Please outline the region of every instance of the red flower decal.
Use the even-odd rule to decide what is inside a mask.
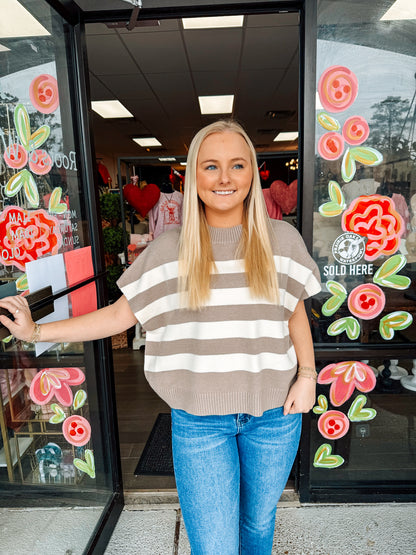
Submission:
[[[354,101],[357,95],[358,89],[358,81],[354,73],[346,67],[338,66],[331,66],[323,72],[319,80],[318,87],[318,91],[322,106],[329,112],[340,112],[346,110]]]
[[[318,142],[318,151],[322,158],[329,160],[333,160],[338,159],[342,155],[344,148],[344,141],[343,137],[339,134],[335,132],[329,132],[321,136]]]
[[[360,145],[368,138],[369,134],[369,127],[367,122],[364,117],[358,116],[352,116],[345,121],[342,131],[343,136],[345,140],[348,144],[355,145]]]
[[[348,298],[348,306],[351,313],[355,316],[362,319],[367,320],[374,318],[380,314],[384,308],[386,300],[384,292],[377,285],[369,283],[365,283],[354,288],[351,292]]]
[[[0,215],[0,262],[6,265],[13,265],[23,271],[27,262],[35,260],[47,254],[57,254],[62,244],[62,236],[60,230],[60,225],[58,219],[52,216],[42,209],[29,211],[16,206],[8,206]]]
[[[388,256],[393,254],[398,250],[400,243],[400,238],[403,233],[405,228],[403,220],[399,213],[395,209],[393,201],[388,197],[380,195],[369,195],[356,198],[342,216],[342,227],[344,231],[350,231],[367,238],[365,253],[365,258],[370,261],[374,260],[382,255]]]
[[[58,402],[67,407],[71,406],[73,401],[73,394],[70,385],[79,385],[85,381],[85,376],[80,368],[46,368],[37,373],[31,383],[29,395],[33,402],[39,405],[46,405],[55,396]]]
[[[368,392],[375,388],[376,380],[374,373],[371,368],[367,365],[358,361],[344,361],[346,362],[335,363],[328,365],[321,370],[318,377],[318,384],[331,384],[330,391],[330,401],[335,406],[339,406],[346,402],[351,396],[355,388],[362,392]]]
[[[64,422],[62,427],[62,431],[65,438],[70,444],[77,446],[82,446],[88,443],[90,439],[91,435],[91,427],[88,421],[83,417],[78,415],[74,415],[67,418]]]
[[[47,114],[54,112],[59,105],[59,97],[57,81],[54,77],[48,74],[41,74],[32,80],[29,89],[29,93],[32,104],[36,109],[42,113]]]
[[[23,168],[26,164],[28,159],[28,155],[26,151],[23,146],[15,143],[8,147],[5,151],[3,156],[5,161],[8,166],[15,169],[19,169]]]

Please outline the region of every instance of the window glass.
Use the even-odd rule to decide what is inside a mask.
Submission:
[[[19,2],[11,0],[7,12],[2,10],[2,31],[0,45],[0,296],[34,293],[47,286],[51,287],[49,294],[63,291],[94,275],[85,198],[86,185],[81,181],[79,149],[74,126],[75,96],[71,88],[71,64],[68,29],[64,21],[44,2]],[[6,551],[23,553],[34,543],[40,551],[83,553],[113,492],[111,460],[109,453],[108,412],[96,375],[97,369],[105,370],[105,363],[95,364],[95,350],[91,343],[34,344],[16,341],[0,326],[1,361],[0,374],[0,494],[2,507],[20,508],[34,506],[43,511],[44,518],[31,519],[31,512],[26,511],[23,528],[19,534],[2,534],[2,546]],[[61,319],[91,311],[97,306],[95,284],[92,283],[56,300],[33,317],[39,322]],[[4,530],[19,530],[23,521],[21,513],[17,510],[3,514],[8,520]],[[64,507],[78,508],[74,515]],[[66,530],[72,530],[70,537],[66,537]]]
[[[414,286],[416,263],[416,215],[415,56],[413,39],[416,29],[415,20],[381,20],[391,2],[377,1],[365,13],[349,2],[319,2],[317,58],[316,153],[314,199],[313,253],[320,269],[323,282],[323,293],[314,305],[314,319],[315,341],[325,343],[374,343],[379,344],[414,341],[416,337],[414,324],[416,292]]]

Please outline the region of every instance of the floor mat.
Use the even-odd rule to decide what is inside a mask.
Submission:
[[[157,417],[134,473],[134,475],[174,475],[171,442],[171,417],[170,413],[159,413]]]

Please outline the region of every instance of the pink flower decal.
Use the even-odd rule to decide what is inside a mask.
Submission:
[[[62,427],[62,431],[65,438],[70,444],[77,446],[82,446],[88,443],[90,439],[91,435],[91,427],[88,421],[83,417],[78,415],[74,415],[67,418],[64,422]]]
[[[41,74],[32,80],[29,89],[29,93],[32,104],[38,111],[45,114],[49,114],[55,111],[59,105],[59,97],[57,81],[54,77],[48,74]]]
[[[346,120],[342,129],[342,134],[346,142],[351,145],[359,145],[363,143],[368,138],[369,134],[369,127],[367,122],[364,117],[358,116],[352,116]]]
[[[398,249],[400,244],[400,238],[405,229],[404,223],[402,218],[395,208],[394,202],[389,197],[375,194],[376,195],[365,195],[357,197],[350,205],[348,209],[342,214],[342,227],[344,231],[350,231],[355,233],[368,239],[365,250],[365,259],[371,261],[382,255],[388,256],[395,253]]]
[[[329,132],[321,136],[318,142],[317,148],[319,153],[321,157],[327,160],[334,160],[339,158],[342,154],[344,150],[344,140],[342,136],[338,133],[334,132]]]
[[[20,169],[24,167],[27,163],[28,155],[26,151],[23,146],[15,143],[8,147],[5,151],[3,156],[6,163],[8,167],[16,169]]]
[[[318,421],[317,425],[319,430],[323,437],[334,440],[338,439],[344,436],[348,431],[350,427],[350,422],[346,415],[340,411],[330,410],[321,415]]]
[[[383,310],[386,301],[384,292],[377,285],[369,283],[365,283],[354,288],[351,292],[348,298],[348,308],[353,315],[364,320],[369,320],[379,315]]]
[[[330,364],[323,368],[319,374],[318,379],[318,384],[331,384],[330,391],[330,400],[333,406],[340,406],[350,398],[355,388],[362,392],[368,392],[375,388],[376,382],[375,374],[369,366],[359,361],[347,361],[343,362]]]
[[[53,397],[64,406],[71,407],[73,400],[73,394],[70,386],[75,385],[79,385],[85,381],[85,376],[80,368],[72,367],[68,368],[46,368],[37,373],[31,383],[29,395],[33,402],[39,405],[44,405],[50,402]]]
[[[340,66],[331,66],[323,72],[319,80],[318,87],[318,91],[322,106],[329,112],[341,112],[347,109],[355,100],[358,90],[358,80],[354,73],[346,67]]]
[[[52,165],[52,160],[50,156],[49,156],[47,152],[41,149],[38,149],[31,152],[29,158],[29,167],[32,172],[38,175],[44,175],[50,172]]]

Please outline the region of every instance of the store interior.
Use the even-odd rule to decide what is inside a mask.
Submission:
[[[295,12],[243,16],[235,18],[208,18],[204,21],[173,19],[140,22],[130,31],[125,24],[86,24],[86,38],[92,109],[93,134],[103,217],[104,248],[108,273],[110,303],[120,296],[115,281],[120,274],[164,228],[160,222],[179,218],[187,151],[192,137],[199,128],[221,117],[231,117],[242,123],[255,145],[263,188],[267,191],[270,216],[296,224],[298,155],[299,14]],[[169,408],[149,387],[143,373],[144,342],[143,331],[138,326],[112,340],[124,490],[144,490],[173,489],[175,484],[173,475],[135,474],[135,470],[159,413],[169,413]],[[117,99],[128,112],[116,117],[104,117],[95,111],[104,108],[100,102]],[[203,113],[200,97],[229,99],[229,108],[212,108],[213,113]],[[157,146],[141,146],[133,139],[153,139],[159,141]],[[155,184],[160,192],[156,204],[148,210],[154,200]],[[189,29],[191,23],[209,26]],[[138,193],[139,189],[148,196],[147,201]],[[121,210],[120,206],[120,184],[122,189]],[[161,208],[169,200],[170,207]],[[114,209],[117,218],[111,218]]]

